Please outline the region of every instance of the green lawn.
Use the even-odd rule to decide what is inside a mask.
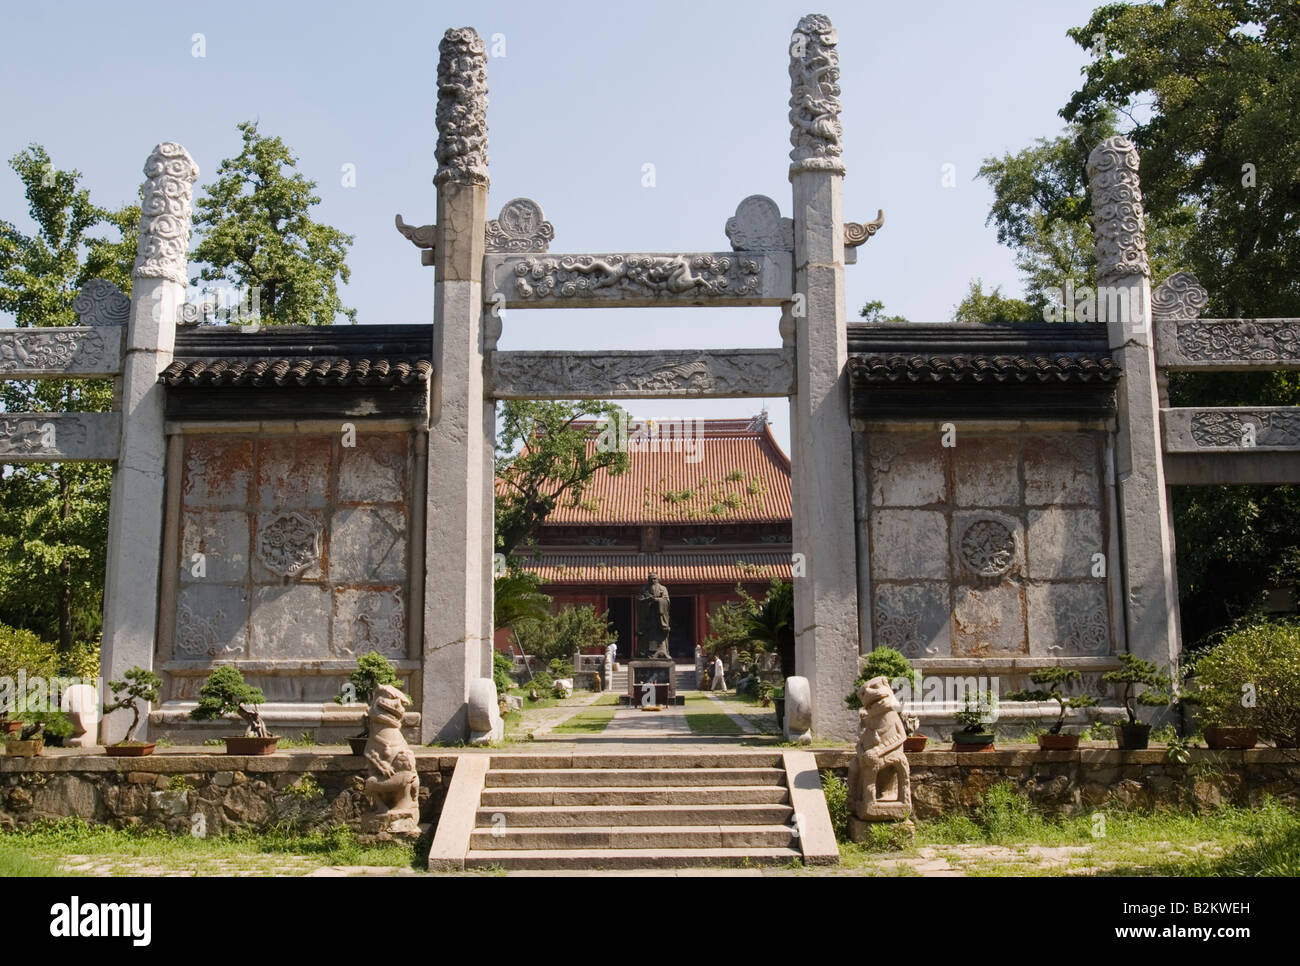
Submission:
[[[70,819],[34,824],[12,832],[0,833],[0,877],[60,875],[137,875],[187,871],[197,875],[227,875],[246,871],[269,875],[300,875],[324,866],[349,865],[419,867],[414,848],[397,844],[362,846],[346,827],[308,834],[279,831],[199,838],[188,835],[175,836],[159,831],[118,830]]]
[[[597,704],[576,714],[551,730],[552,734],[598,734],[603,732],[616,713],[617,708],[609,705],[601,705],[598,700]]]
[[[744,733],[739,725],[727,715],[722,713],[696,712],[689,711],[689,705],[687,712],[684,716],[689,729],[693,734],[710,735],[734,735]]]

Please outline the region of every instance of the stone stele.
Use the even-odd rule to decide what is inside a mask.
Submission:
[[[866,834],[865,824],[886,821],[906,821],[911,813],[910,768],[903,746],[907,732],[900,712],[901,707],[891,688],[888,678],[881,676],[865,681],[856,691],[862,706],[859,712],[859,734],[854,757],[850,762],[848,781],[848,805],[850,813],[850,835],[856,841],[862,841]]]
[[[369,734],[364,753],[368,772],[363,792],[372,806],[362,817],[362,833],[375,839],[412,838],[419,836],[419,781],[414,754],[401,732],[402,717],[411,700],[394,685],[380,685],[368,711]]]

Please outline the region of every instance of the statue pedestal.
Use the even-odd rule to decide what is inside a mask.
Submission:
[[[675,663],[671,660],[653,659],[637,659],[628,662],[628,692],[625,702],[636,707],[647,703],[661,706],[677,704]],[[648,700],[646,686],[653,687]]]

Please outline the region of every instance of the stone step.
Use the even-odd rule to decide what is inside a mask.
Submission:
[[[611,849],[723,849],[796,848],[798,844],[793,827],[781,825],[714,825],[710,826],[642,826],[625,828],[616,826],[544,827],[505,827],[501,829],[477,828],[471,834],[468,856],[479,850],[503,851],[524,850]]]
[[[801,862],[801,853],[794,848],[717,849],[677,849],[628,848],[624,849],[492,850],[470,851],[464,862],[467,868],[495,868],[526,870],[634,869],[768,866],[785,865]]]
[[[642,769],[647,768],[783,768],[781,753],[761,750],[711,752],[706,749],[690,753],[674,752],[619,753],[491,754],[491,768],[523,770],[580,768]]]
[[[476,823],[479,828],[552,827],[579,827],[696,826],[700,825],[729,826],[791,825],[793,810],[789,805],[769,804],[671,804],[667,805],[592,805],[580,808],[548,806],[488,806],[477,809]]]
[[[487,788],[511,787],[657,786],[662,787],[741,785],[782,785],[785,779],[785,772],[778,768],[653,768],[631,769],[601,768],[503,769],[493,768],[488,771],[485,784]]]
[[[516,787],[484,788],[480,801],[481,806],[625,806],[730,804],[735,805],[790,804],[789,790],[782,786],[750,785],[713,785],[692,787],[622,787],[612,786],[580,788]]]

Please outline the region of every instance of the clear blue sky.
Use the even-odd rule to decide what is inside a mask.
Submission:
[[[725,250],[724,221],[747,194],[769,194],[789,213],[787,43],[799,15],[826,12],[840,30],[846,216],[869,221],[883,207],[888,222],[848,269],[848,312],[873,299],[916,322],[946,320],[973,277],[1020,294],[1012,258],[984,224],[992,194],[974,175],[984,157],[1020,148],[1061,128],[1057,112],[1077,86],[1088,55],[1065,37],[1065,29],[1086,23],[1094,0],[796,3],[756,0],[743,2],[560,3],[221,3],[194,8],[138,3],[8,4],[0,44],[0,147],[6,160],[32,141],[45,145],[57,166],[80,169],[96,202],[115,206],[134,199],[148,151],[161,139],[186,145],[208,183],[221,159],[238,153],[237,122],[252,118],[288,143],[323,198],[316,217],[356,236],[344,298],[364,322],[430,322],[433,273],[392,226],[396,211],[416,225],[432,221],[436,46],[444,28],[467,25],[505,40],[505,56],[488,60],[492,212],[515,195],[534,197],[557,229],[552,251]],[[761,346],[779,344],[776,309],[507,312],[502,348],[616,348]],[[747,416],[761,401],[635,403],[637,416]],[[0,173],[0,217],[30,228],[18,180],[7,167]],[[771,415],[783,443],[789,429],[785,401],[772,400]],[[642,187],[642,164],[656,165],[656,188]],[[944,164],[956,165],[956,188],[941,187]],[[356,165],[356,187],[340,185],[344,164]],[[192,56],[195,33],[203,33],[206,57]]]

